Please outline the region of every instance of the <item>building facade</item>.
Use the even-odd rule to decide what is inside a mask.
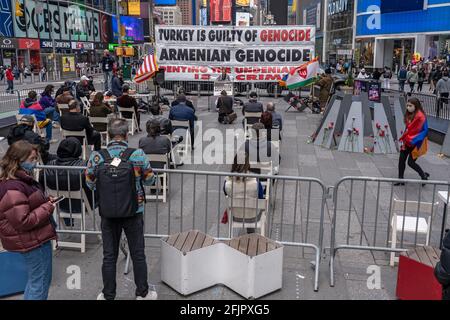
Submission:
[[[299,1],[298,7],[299,19],[297,20],[299,24],[304,25],[312,25],[316,27],[316,50],[315,55],[319,57],[322,61],[323,60],[324,30],[324,21],[323,17],[324,5],[324,0],[305,0],[303,1]]]
[[[160,13],[163,21],[166,25],[182,25],[183,23],[183,18],[181,9],[177,6],[160,6],[162,7],[157,7],[157,9]]]
[[[192,25],[193,17],[193,1],[191,0],[177,0],[177,6],[181,9],[182,15],[182,24],[185,25]]]
[[[387,1],[375,0],[358,0],[357,19],[356,46],[358,54],[363,58],[366,65],[380,68],[387,66],[396,71],[403,65],[407,65],[412,59],[413,53],[418,53],[426,60],[433,60],[434,58],[449,59],[450,51],[450,0],[416,0],[408,1],[391,0]]]

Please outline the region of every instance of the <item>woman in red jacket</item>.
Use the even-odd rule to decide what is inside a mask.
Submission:
[[[408,100],[406,113],[404,119],[406,127],[405,131],[399,141],[402,142],[399,161],[399,179],[403,179],[406,166],[406,161],[412,169],[418,173],[422,180],[428,180],[429,174],[423,171],[421,167],[416,162],[419,156],[426,155],[428,143],[427,139],[428,131],[428,125],[425,113],[420,102],[417,98],[412,98]],[[404,185],[404,183],[397,183],[394,185]]]
[[[24,295],[24,300],[47,300],[52,274],[52,251],[51,240],[57,239],[52,214],[55,206],[51,203],[52,198],[46,196],[40,184],[33,179],[32,174],[38,158],[38,152],[36,147],[25,141],[18,141],[10,146],[5,156],[0,162],[0,239],[4,248],[9,251],[22,253],[29,273]]]

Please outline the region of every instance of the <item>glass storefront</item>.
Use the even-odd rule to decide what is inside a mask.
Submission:
[[[331,0],[330,3],[336,3],[341,4],[336,6],[332,5],[325,14],[327,14],[327,41],[326,45],[327,61],[332,64],[334,64],[340,59],[345,59],[346,55],[339,54],[338,50],[352,50],[353,36],[354,1],[355,0],[341,1],[333,1]]]
[[[355,53],[355,62],[357,66],[372,67],[373,67],[374,63],[374,39],[365,39],[361,40],[357,40],[356,44]]]

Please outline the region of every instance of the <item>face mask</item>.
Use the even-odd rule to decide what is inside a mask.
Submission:
[[[36,162],[22,162],[20,165],[21,168],[28,173],[32,173],[33,171],[36,167]]]
[[[407,109],[409,113],[414,113],[415,109],[415,107],[413,106],[407,106]]]

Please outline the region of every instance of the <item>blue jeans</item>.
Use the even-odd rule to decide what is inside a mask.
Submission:
[[[53,121],[60,122],[60,115],[56,110],[54,107],[49,107],[44,110],[45,114],[46,112],[47,117],[51,119]]]
[[[49,142],[52,138],[52,131],[53,129],[51,121],[45,128],[46,130],[46,140]]]
[[[34,250],[22,254],[26,263],[28,274],[28,281],[25,289],[24,298],[26,300],[47,300],[52,277],[52,250],[51,241],[47,242]]]
[[[112,87],[112,71],[105,71],[104,74],[104,89],[105,91],[109,91]]]

